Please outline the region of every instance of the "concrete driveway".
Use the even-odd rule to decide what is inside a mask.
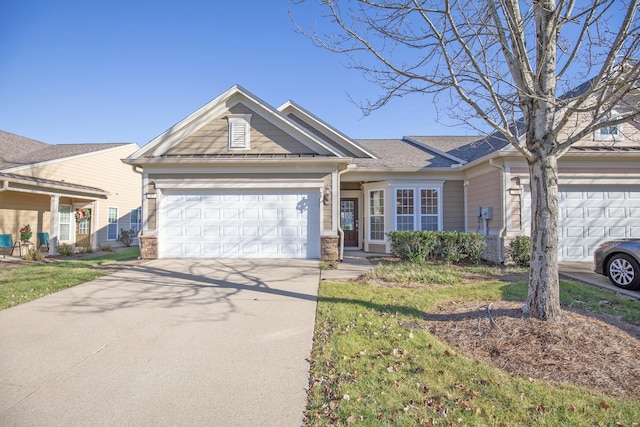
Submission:
[[[318,262],[309,260],[158,260],[143,264],[31,302],[0,312],[0,425],[206,425],[229,426],[298,426],[302,424],[305,407],[309,365],[307,361],[311,351],[319,275]]]

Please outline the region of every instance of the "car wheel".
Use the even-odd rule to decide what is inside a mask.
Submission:
[[[626,254],[616,254],[608,262],[607,274],[611,282],[616,286],[625,289],[634,290],[640,288],[640,264],[632,257]]]

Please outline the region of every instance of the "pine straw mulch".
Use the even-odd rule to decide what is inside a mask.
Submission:
[[[610,316],[602,316],[586,312],[581,313],[565,310],[566,321],[562,323],[543,322],[523,314],[521,302],[500,301],[496,302],[475,302],[470,304],[449,302],[438,306],[436,310],[425,317],[427,330],[464,354],[480,362],[490,364],[511,374],[534,381],[542,380],[554,383],[565,383],[585,387],[614,397],[640,399],[640,327],[628,324]]]

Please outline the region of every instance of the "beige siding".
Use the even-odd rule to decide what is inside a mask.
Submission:
[[[480,206],[493,208],[493,219],[488,222],[489,230],[489,234],[495,234],[499,232],[502,227],[501,202],[500,192],[501,190],[500,172],[497,170],[476,177],[470,180],[467,189],[467,214],[468,218],[467,227],[467,231],[474,231],[483,232],[483,225],[476,216],[475,211],[476,207]]]
[[[50,198],[45,195],[38,195],[14,192],[10,191],[0,192],[0,234],[11,234],[14,242],[18,241],[20,236],[19,229],[28,223],[31,227],[33,234],[31,241],[36,243],[36,232],[48,232],[49,218]]]
[[[323,211],[323,219],[322,230],[332,230],[332,221],[333,203],[337,203],[332,196],[329,203],[321,203],[321,207]],[[324,177],[324,188],[331,188],[331,174]]]
[[[242,154],[311,154],[315,152],[285,132],[245,106],[238,104],[230,109],[228,114],[251,114],[250,150],[230,151],[228,147],[228,121],[225,114],[213,120],[168,151],[167,155],[189,155]]]
[[[464,231],[464,181],[445,181],[443,189],[443,230]]]
[[[320,131],[316,129],[310,125],[300,118],[292,114],[287,115],[287,117],[294,122],[298,124],[311,133],[335,149],[336,149],[348,156],[353,157],[358,157],[358,155],[347,149],[337,141]]]
[[[20,171],[19,174],[96,187],[109,192],[108,200],[98,200],[98,222],[97,243],[107,243],[107,237],[106,229],[108,206],[118,207],[119,218],[118,229],[123,228],[128,229],[130,225],[130,210],[141,207],[141,175],[134,172],[131,167],[122,163],[121,159],[125,158],[138,148],[134,145],[129,145],[114,149],[107,150],[100,152],[29,169]],[[70,200],[63,202],[61,198],[60,204],[72,204],[75,209],[90,202],[87,200]],[[46,232],[49,226],[48,221],[43,227]],[[21,197],[26,197],[24,192]],[[47,211],[49,203],[47,200]],[[113,244],[118,242],[108,242]]]

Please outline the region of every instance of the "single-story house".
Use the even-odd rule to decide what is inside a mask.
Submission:
[[[49,254],[56,254],[56,246],[61,243],[96,249],[99,243],[120,246],[118,239],[121,228],[139,231],[141,222],[141,196],[140,175],[120,161],[140,148],[134,143],[82,144],[68,144],[52,145],[0,130],[0,234],[11,234],[14,242],[20,240],[20,228],[29,223],[33,234],[30,242],[37,245],[37,232],[49,233]]]
[[[499,262],[505,261],[505,250],[513,236],[530,233],[530,200],[528,167],[521,154],[504,141],[490,136],[419,136],[380,140],[353,140],[290,100],[276,109],[238,85],[234,86],[123,160],[141,172],[143,181],[142,224],[143,258],[194,257],[270,258],[280,257],[338,259],[342,249],[358,248],[368,252],[391,253],[387,232],[398,230],[443,230],[476,231],[487,235],[486,258]],[[612,237],[640,237],[640,137],[631,123],[590,136],[570,150],[559,162],[560,260],[589,261],[597,244]]]

